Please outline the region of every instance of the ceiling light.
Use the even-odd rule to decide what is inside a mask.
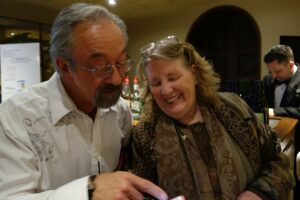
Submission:
[[[116,0],[108,0],[109,5],[116,5]]]

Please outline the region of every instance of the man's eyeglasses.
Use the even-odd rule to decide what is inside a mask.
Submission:
[[[173,36],[167,36],[167,37],[162,39],[148,44],[141,48],[140,47],[140,51],[143,57],[144,57],[150,54],[154,48],[160,45],[165,45],[171,43],[179,43],[179,41],[176,36],[172,35]]]
[[[113,71],[113,68],[116,68],[118,71],[121,77],[125,76],[125,73],[129,71],[130,71],[131,68],[135,61],[135,60],[134,60],[130,58],[122,62],[117,63],[113,65],[113,64],[100,65],[92,67],[88,67],[81,65],[77,65],[81,68],[89,72],[94,76],[98,78],[103,78],[107,77],[111,75]]]

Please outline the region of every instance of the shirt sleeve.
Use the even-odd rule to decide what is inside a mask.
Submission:
[[[41,191],[39,184],[41,173],[39,169],[39,161],[35,152],[31,150],[30,145],[20,139],[14,138],[8,130],[4,130],[0,124],[0,199],[11,200],[63,200],[67,199],[78,200],[88,200],[87,187],[88,177],[84,177],[73,181],[62,186],[54,190]]]
[[[296,118],[300,118],[300,107],[295,107],[289,106],[291,107],[280,107],[274,108],[274,114],[279,116],[283,116]]]

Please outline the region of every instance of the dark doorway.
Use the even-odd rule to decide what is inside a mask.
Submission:
[[[260,36],[257,25],[253,18],[245,11],[239,8],[232,6],[221,6],[208,11],[199,17],[192,26],[187,36],[186,40],[194,45],[200,54],[204,56],[213,63],[214,68],[220,75],[222,82],[229,80],[254,79],[260,79],[260,45],[261,47]]]

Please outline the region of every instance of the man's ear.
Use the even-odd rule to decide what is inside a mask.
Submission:
[[[289,63],[290,68],[292,69],[294,65],[294,61],[290,60]]]
[[[70,70],[69,68],[69,64],[65,59],[61,57],[57,57],[56,60],[56,64],[58,67],[60,71],[63,76],[67,75],[71,72],[68,71]]]

